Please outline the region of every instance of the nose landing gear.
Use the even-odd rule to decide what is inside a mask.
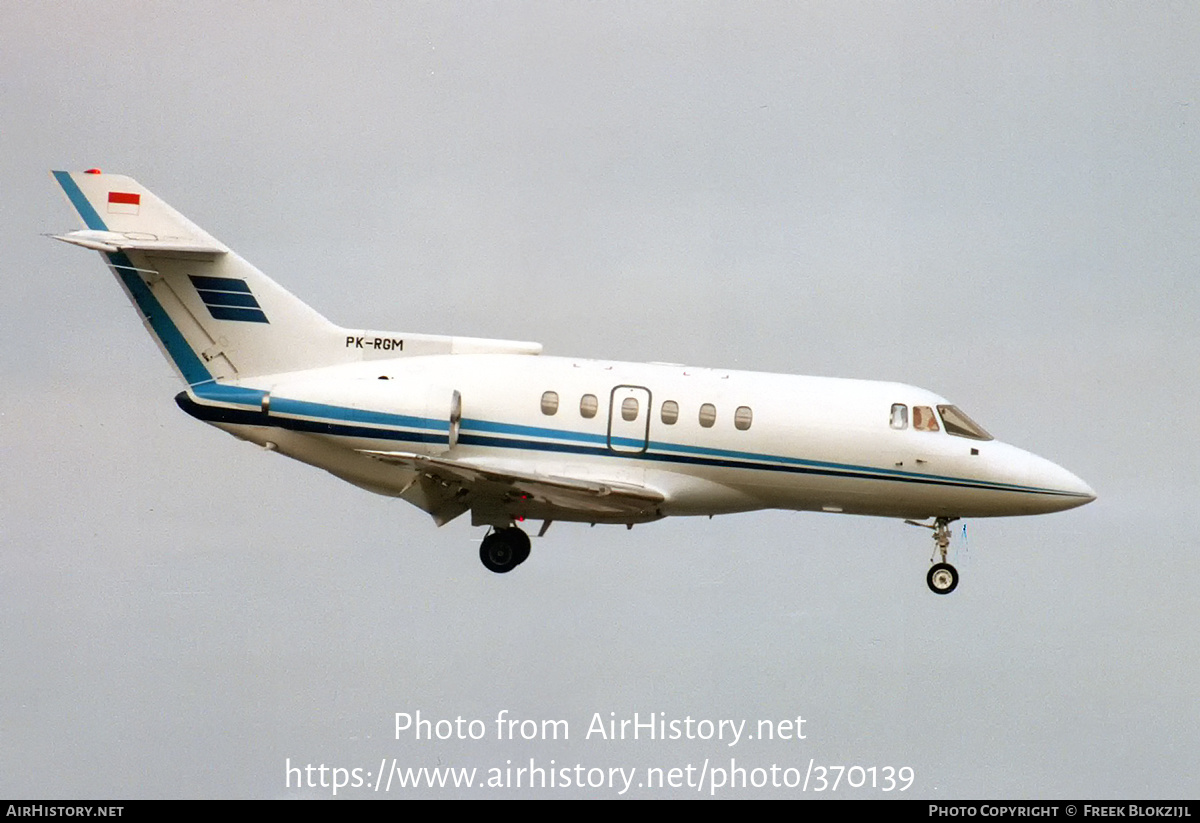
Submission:
[[[934,556],[940,555],[940,562],[934,564],[930,569],[927,575],[927,583],[931,591],[940,595],[946,595],[955,590],[959,581],[959,575],[954,566],[946,562],[950,541],[949,524],[958,518],[952,517],[936,517],[933,524],[920,523],[910,520],[904,521],[909,524],[931,529],[935,545]]]
[[[955,589],[958,583],[958,573],[954,566],[947,563],[937,563],[931,567],[927,575],[927,583],[932,592],[939,594],[949,594]]]

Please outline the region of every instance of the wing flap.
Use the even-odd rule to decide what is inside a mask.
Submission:
[[[461,491],[455,496],[473,509],[497,510],[503,509],[518,513],[549,508],[557,519],[587,519],[592,516],[604,520],[627,518],[639,520],[657,519],[659,506],[665,499],[661,493],[644,487],[618,482],[602,482],[489,467],[406,452],[361,450],[360,453],[381,461],[416,471],[446,488],[455,487]]]

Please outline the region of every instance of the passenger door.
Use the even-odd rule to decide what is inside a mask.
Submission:
[[[608,425],[608,446],[613,452],[634,454],[645,452],[648,446],[649,425],[651,404],[651,393],[647,388],[638,386],[621,385],[614,387],[610,395],[610,407]]]

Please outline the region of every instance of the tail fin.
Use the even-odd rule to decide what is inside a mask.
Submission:
[[[55,237],[66,242],[99,251],[143,316],[146,325],[174,367],[189,385],[225,378],[234,379],[324,365],[342,346],[340,339],[344,332],[129,177],[92,172],[76,173],[54,171],[54,176],[88,228]]]

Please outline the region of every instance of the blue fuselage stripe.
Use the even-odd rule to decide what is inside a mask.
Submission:
[[[605,437],[577,432],[567,432],[488,421],[463,420],[458,442],[464,445],[652,461],[662,463],[846,478],[852,480],[873,480],[1055,496],[1074,496],[1069,492],[951,476],[929,475],[872,467],[730,451],[670,443],[650,442],[648,451],[633,453],[615,452],[607,447]],[[360,410],[272,397],[270,415],[257,410],[209,407],[191,402],[183,393],[177,402],[192,416],[211,422],[268,426],[329,435],[404,442],[447,444],[449,423],[441,420]],[[539,437],[555,436],[555,440],[506,437],[478,432],[515,434],[523,430],[536,432]],[[216,399],[226,387],[211,390],[206,399]],[[219,399],[234,403],[233,395],[223,395]],[[258,397],[245,399],[256,405],[262,397]],[[567,438],[585,442],[561,442]]]
[[[323,418],[322,423],[332,422],[335,426],[344,421],[360,424],[399,427],[410,429],[430,429],[449,433],[449,421],[356,409],[282,398],[271,397],[271,415],[279,414],[315,418]]]

